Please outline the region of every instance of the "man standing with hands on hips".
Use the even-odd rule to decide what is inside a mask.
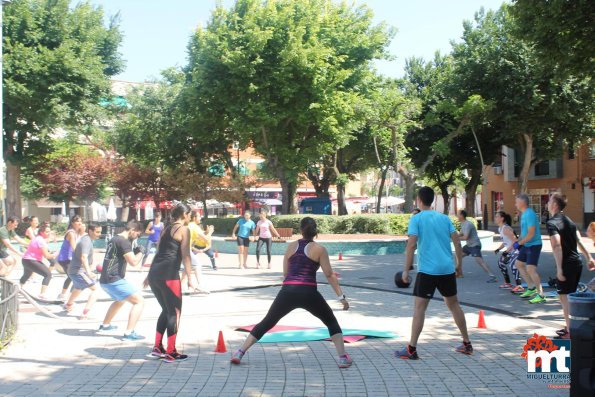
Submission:
[[[410,219],[408,232],[409,238],[406,251],[406,260],[402,276],[404,282],[409,282],[409,272],[412,268],[414,252],[418,248],[418,270],[413,291],[415,298],[410,344],[401,350],[394,352],[397,358],[416,360],[419,359],[416,348],[418,340],[424,325],[425,315],[429,302],[437,289],[443,297],[445,303],[462,335],[463,343],[454,350],[458,352],[469,355],[474,352],[468,334],[465,317],[457,297],[456,273],[461,269],[462,251],[458,234],[448,216],[439,213],[431,209],[434,198],[434,191],[428,187],[422,187],[418,193],[418,202],[421,212]],[[456,256],[456,268],[451,249],[451,240],[454,245]]]

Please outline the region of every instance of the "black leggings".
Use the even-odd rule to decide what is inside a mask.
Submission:
[[[264,238],[260,237],[257,243],[256,251],[256,255],[257,261],[258,263],[260,260],[260,252],[263,244],[266,244],[266,248],[268,261],[269,264],[271,261],[271,252],[272,238]]]
[[[175,350],[175,346],[181,313],[182,305],[181,284],[179,279],[173,280],[149,280],[150,287],[162,309],[162,311],[157,322],[155,346],[161,346],[166,329],[168,338],[167,353],[171,353]]]
[[[265,333],[272,328],[286,315],[295,309],[300,308],[305,309],[323,322],[327,326],[330,336],[341,333],[343,333],[332,310],[326,301],[317,290],[316,286],[296,285],[284,285],[275,299],[267,314],[261,322],[254,327],[250,333],[259,341]]]
[[[70,278],[67,273],[68,267],[71,261],[69,260],[65,260],[67,261],[58,261],[58,262],[61,266],[63,268],[64,272],[67,276],[65,281],[64,282],[63,286],[63,290],[66,290],[70,286],[72,282]]]
[[[48,286],[51,279],[51,272],[47,266],[43,263],[39,261],[28,259],[22,259],[22,263],[24,270],[23,275],[20,280],[20,284],[25,284],[34,272],[44,277],[42,283],[43,286]]]

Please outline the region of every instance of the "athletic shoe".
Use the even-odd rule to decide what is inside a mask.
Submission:
[[[99,331],[112,331],[117,329],[118,327],[115,325],[109,324],[111,325],[104,326],[102,323],[99,328]]]
[[[145,337],[137,334],[135,331],[133,331],[128,334],[124,334],[123,340],[140,340],[145,339]]]
[[[38,294],[38,299],[40,300],[47,301],[49,300],[48,296],[44,294],[40,294],[39,296]]]
[[[491,275],[488,279],[488,280],[485,281],[488,283],[493,283],[497,282],[497,277],[495,275]]]
[[[562,340],[569,340],[571,339],[570,334],[568,331],[566,334],[560,335],[555,336],[553,339]]]
[[[455,349],[458,352],[468,355],[472,355],[473,353],[473,348],[471,344],[467,344],[464,343]]]
[[[218,271],[217,266],[213,265],[212,268],[212,270],[217,271],[217,269]]]
[[[65,302],[67,297],[66,294],[63,294],[61,293],[57,296],[56,300],[64,302],[64,300]]]
[[[155,346],[149,354],[148,356],[150,357],[159,358],[163,358],[166,356],[166,352],[163,346]]]
[[[536,288],[532,288],[534,289],[528,289],[523,293],[520,296],[520,298],[532,298],[535,294],[536,296],[537,292]]]
[[[559,330],[556,330],[555,332],[558,336],[562,336],[568,333],[568,331],[566,327],[563,328]]]
[[[516,294],[521,294],[526,291],[525,290],[521,285],[518,285],[513,288],[512,287],[511,293]]]
[[[419,357],[417,353],[417,351],[411,352],[409,351],[409,347],[407,346],[401,350],[395,351],[395,357],[403,359],[415,360],[419,359]]]
[[[188,359],[188,355],[178,353],[178,352],[174,350],[174,351],[170,353],[166,353],[164,357],[163,356],[163,361],[167,363],[171,363],[176,362],[183,361]]]
[[[346,368],[350,367],[353,363],[353,361],[348,354],[346,354],[344,355],[339,357],[339,362],[338,364],[339,368]]]
[[[537,294],[528,302],[531,304],[541,303],[545,303],[546,302],[546,298],[545,297],[538,294]]]
[[[513,285],[510,283],[505,283],[499,286],[500,289],[511,289],[509,290],[513,289]]]
[[[236,364],[240,364],[241,361],[245,353],[239,349],[232,355],[231,362],[231,363]]]
[[[65,311],[69,313],[74,309],[74,303],[69,305],[70,304],[64,303],[62,306]]]

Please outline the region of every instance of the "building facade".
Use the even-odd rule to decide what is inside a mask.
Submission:
[[[550,194],[557,193],[564,194],[568,200],[568,206],[564,212],[575,221],[580,228],[584,228],[590,222],[595,221],[595,141],[574,150],[565,150],[563,156],[557,159],[539,162],[532,167],[529,176],[527,193],[531,201],[530,206],[541,216],[542,224],[548,219],[547,204]],[[518,222],[515,216],[515,198],[519,191],[519,184],[518,177],[521,167],[520,154],[518,150],[504,146],[502,150],[502,159],[501,163],[488,168],[488,201],[489,221],[490,225],[494,225],[494,215],[496,211],[502,210],[513,215],[513,219]]]

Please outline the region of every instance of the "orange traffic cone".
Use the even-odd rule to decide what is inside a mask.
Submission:
[[[227,351],[224,340],[222,331],[219,331],[217,346],[216,347],[215,352],[219,353],[223,353],[227,352]]]
[[[482,310],[479,311],[479,316],[477,328],[483,329],[487,329],[487,328],[484,316],[484,311]]]
[[[343,260],[343,257],[342,252],[340,252],[338,258],[339,261]]]
[[[215,250],[214,257],[217,258],[219,257],[218,250]]]

